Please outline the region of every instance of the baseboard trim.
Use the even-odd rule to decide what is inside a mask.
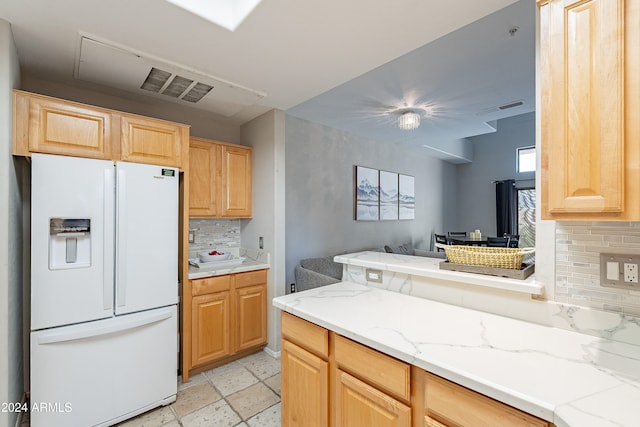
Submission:
[[[278,359],[281,357],[281,351],[274,351],[267,347],[266,347],[262,350],[265,352],[270,355],[270,356],[275,358]]]

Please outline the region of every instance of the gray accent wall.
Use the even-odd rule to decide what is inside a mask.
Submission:
[[[10,24],[0,18],[0,105],[0,170],[2,174],[0,180],[0,349],[0,403],[21,402],[24,388],[23,381],[23,295],[23,256],[22,201],[21,186],[26,167],[20,159],[13,160],[12,151],[12,89],[18,88],[20,75],[19,66]],[[1,411],[0,416],[0,427],[13,426],[18,413]]]
[[[533,112],[498,120],[496,132],[469,138],[474,146],[473,162],[457,165],[457,204],[458,208],[457,225],[461,231],[469,231],[478,229],[486,236],[496,236],[495,181],[507,179],[525,180],[533,178],[534,173],[522,174],[516,174],[516,149],[520,147],[535,146],[535,113]],[[522,182],[519,184],[533,184],[534,181]]]
[[[430,247],[432,233],[454,228],[456,224],[456,166],[417,151],[408,152],[398,143],[368,139],[287,115],[285,120],[286,172],[286,271],[287,283],[294,283],[294,269],[301,259],[382,247],[386,244],[412,241],[415,247],[426,249]],[[354,221],[354,169],[355,165],[363,166],[415,176],[416,219],[399,221]]]

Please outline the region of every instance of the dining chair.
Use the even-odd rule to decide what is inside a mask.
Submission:
[[[446,244],[444,245],[448,244],[448,240],[446,236],[434,233],[434,239],[435,243]],[[444,251],[444,249],[437,247],[437,251]]]
[[[508,247],[509,239],[506,237],[487,237],[487,247],[504,247],[504,248]]]
[[[508,239],[507,240],[507,247],[511,248],[515,248],[519,247],[519,234],[512,234],[504,233],[503,237]]]

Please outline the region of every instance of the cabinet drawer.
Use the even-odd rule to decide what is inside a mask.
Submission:
[[[443,420],[444,424],[434,423],[426,425],[433,425],[437,426],[450,424],[458,426],[491,427],[497,426],[506,427],[548,427],[552,425],[548,422],[521,411],[432,374],[426,372],[426,387],[425,398],[427,419]]]
[[[282,328],[282,336],[288,340],[294,342],[321,357],[328,358],[328,331],[325,329],[288,313],[282,312],[281,318]]]
[[[407,427],[411,427],[411,408],[399,401],[378,390],[370,385],[338,369],[335,374],[335,394],[334,399],[335,427],[366,426]]]
[[[225,276],[209,277],[209,278],[193,280],[192,283],[192,295],[194,296],[207,294],[217,292],[226,291],[230,289],[230,275],[223,275]]]
[[[410,365],[343,337],[339,335],[335,334],[335,359],[337,364],[343,369],[367,381],[371,384],[395,395],[405,401],[409,401],[410,397]]]
[[[234,274],[234,279],[235,287],[238,288],[260,284],[264,284],[267,283],[267,270],[259,270],[255,271]]]

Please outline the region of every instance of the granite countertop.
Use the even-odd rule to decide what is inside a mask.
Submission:
[[[541,296],[544,292],[544,285],[536,280],[534,274],[524,280],[446,270],[440,270],[439,265],[444,259],[386,253],[371,251],[355,253],[335,256],[334,261],[342,264],[383,270],[392,272],[409,274],[419,276],[461,282],[468,284],[531,294]]]
[[[229,265],[229,263],[221,262],[220,264],[210,263],[209,265],[201,267],[189,266],[188,277],[190,280],[236,273],[266,269],[270,268],[270,257],[269,253],[262,250],[249,249],[245,248],[234,248],[229,250],[235,258],[243,257],[244,259],[241,264],[235,265]]]
[[[274,306],[359,342],[524,411],[554,423],[559,427],[608,426],[638,426],[640,421],[635,403],[640,402],[640,346],[613,341],[584,334],[531,323],[348,282],[340,283],[278,297],[273,300]]]

